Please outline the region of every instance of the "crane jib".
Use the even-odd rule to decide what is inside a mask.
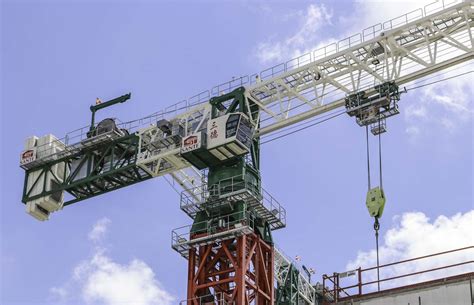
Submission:
[[[380,33],[380,35],[345,48],[336,45],[336,51],[321,57],[319,50],[311,53],[309,61],[296,65],[292,62],[285,63],[278,74],[272,72],[269,79],[262,73],[256,82],[241,89],[243,98],[236,105],[252,101],[252,109],[243,114],[252,119],[253,137],[255,139],[325,113],[345,106],[347,98],[363,90],[369,99],[378,94],[373,82],[392,82],[399,86],[460,63],[473,59],[471,27],[473,23],[471,3],[464,2]],[[220,105],[194,102],[169,113],[176,116],[169,118],[158,114],[136,121],[117,125],[112,133],[107,129],[116,122],[101,122],[105,128],[95,129],[93,124],[78,136],[79,141],[72,143],[71,137],[59,140],[52,136],[28,139],[19,164],[26,170],[23,202],[30,202],[30,210],[34,210],[41,197],[56,194],[55,198],[64,200],[66,204],[79,201],[141,180],[173,173],[174,177],[180,177],[178,183],[186,185],[186,189],[194,188],[196,181],[202,179],[200,174],[190,168],[191,164],[197,165],[198,159],[183,158],[182,139],[188,137],[201,137],[200,132],[207,128],[207,122],[222,110]],[[125,162],[115,164],[122,148],[132,144],[116,142],[121,137],[126,138],[125,131],[138,138],[133,149],[135,154],[128,154]],[[217,159],[229,156],[243,154],[247,151],[246,144],[215,150],[213,158]],[[131,98],[129,94],[91,107],[92,112],[114,104],[121,103]],[[100,157],[101,142],[114,142],[113,157]],[[221,86],[214,93],[216,102],[231,92]],[[100,178],[100,182],[93,180],[83,185],[78,182],[83,175]],[[51,211],[62,207],[64,203],[48,204]],[[58,192],[68,191],[71,184],[72,193],[66,196],[57,196]],[[386,125],[379,125],[373,132],[384,132]],[[67,174],[74,175],[74,179],[68,179]],[[431,31],[423,31],[428,26]],[[98,134],[104,130],[103,136]]]

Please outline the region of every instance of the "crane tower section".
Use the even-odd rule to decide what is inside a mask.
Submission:
[[[189,162],[199,169],[207,169],[207,182],[195,189],[185,190],[181,195],[181,209],[192,218],[193,224],[172,230],[172,247],[188,260],[188,283],[187,304],[197,304],[223,302],[223,304],[274,304],[274,251],[271,231],[282,228],[286,225],[286,213],[279,203],[261,187],[259,138],[254,136],[255,130],[259,123],[258,107],[250,96],[246,94],[245,88],[241,87],[210,100],[211,109],[207,128],[182,139],[181,155]]]

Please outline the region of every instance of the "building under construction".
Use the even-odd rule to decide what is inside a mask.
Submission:
[[[298,264],[276,247],[272,232],[287,227],[286,210],[281,203],[262,187],[260,165],[262,136],[280,134],[272,139],[291,135],[289,128],[305,128],[310,121],[312,126],[342,115],[350,116],[355,120],[354,128],[362,127],[366,130],[368,178],[366,205],[373,222],[378,245],[379,219],[382,215],[386,200],[383,187],[381,138],[387,131],[390,118],[400,113],[399,105],[407,89],[404,85],[450,67],[471,61],[474,56],[473,24],[474,1],[438,1],[423,8],[366,29],[355,35],[252,75],[247,75],[213,87],[167,109],[130,122],[119,123],[109,118],[96,122],[98,110],[129,101],[131,93],[105,102],[98,100],[91,108],[91,124],[59,138],[52,135],[27,138],[19,165],[26,171],[22,200],[29,214],[42,222],[68,205],[156,177],[167,176],[174,186],[181,189],[180,208],[189,218],[189,224],[171,230],[171,246],[188,264],[188,278],[182,282],[188,288],[181,304],[197,305],[212,304],[258,305],[291,304],[404,305],[408,304],[457,305],[474,304],[472,279],[474,272],[416,282],[418,276],[463,266],[473,269],[474,259],[411,273],[399,273],[386,276],[385,269],[420,260],[435,260],[442,256],[460,252],[473,253],[473,246],[382,265],[375,261],[373,267],[324,275],[322,279],[311,279],[312,270]],[[369,141],[375,138],[380,153],[375,159],[369,155]],[[380,169],[379,181],[370,178],[370,166],[373,162]],[[400,284],[401,278],[416,284]]]

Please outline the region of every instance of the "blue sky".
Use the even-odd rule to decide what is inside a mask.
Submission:
[[[23,183],[23,172],[17,164],[26,137],[51,133],[58,136],[89,123],[89,106],[98,96],[106,100],[132,91],[132,101],[99,114],[100,119],[111,115],[125,121],[154,112],[236,76],[251,74],[332,39],[342,38],[377,22],[395,17],[412,6],[421,7],[426,0],[415,4],[394,2],[384,5],[368,1],[271,1],[194,1],[157,2],[150,1],[19,1],[3,0],[1,8],[1,153],[1,277],[0,304],[82,304],[85,300],[92,304],[115,304],[120,300],[108,298],[102,292],[87,290],[94,269],[105,265],[116,271],[113,275],[148,274],[139,279],[139,288],[152,282],[151,295],[169,303],[168,295],[180,300],[185,296],[187,262],[170,248],[170,231],[174,228],[191,222],[179,208],[179,198],[163,179],[155,179],[78,203],[52,215],[51,220],[42,224],[26,214],[20,200]],[[424,251],[429,253],[474,242],[472,235],[464,232],[472,228],[473,193],[473,124],[472,73],[429,89],[413,91],[405,95],[400,105],[402,114],[389,121],[389,131],[384,137],[384,185],[388,199],[382,223],[382,230],[392,229],[390,237],[427,228],[440,233],[448,222],[451,232],[464,234],[462,238],[431,239],[419,249],[412,246],[426,239],[422,236],[402,244],[386,239],[387,254],[383,259],[400,258],[389,251],[396,249],[416,254]],[[358,251],[370,255],[373,244],[372,222],[365,208],[366,175],[364,131],[349,117],[339,117],[324,124],[264,145],[262,149],[262,174],[265,187],[287,209],[287,228],[274,233],[276,243],[290,256],[301,255],[303,263],[316,269],[319,274],[345,270],[349,262],[360,262]],[[472,69],[471,63],[448,73],[444,77]],[[445,220],[465,219],[462,227]],[[131,304],[160,304],[144,299]],[[99,227],[103,228],[95,239],[89,234]]]

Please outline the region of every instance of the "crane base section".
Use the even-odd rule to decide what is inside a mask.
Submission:
[[[182,305],[225,304],[242,305],[252,304],[261,305],[274,305],[273,269],[274,257],[273,246],[265,242],[256,233],[249,233],[240,236],[222,241],[216,241],[212,244],[192,247],[189,250],[188,275],[188,287],[187,300],[181,302]]]

